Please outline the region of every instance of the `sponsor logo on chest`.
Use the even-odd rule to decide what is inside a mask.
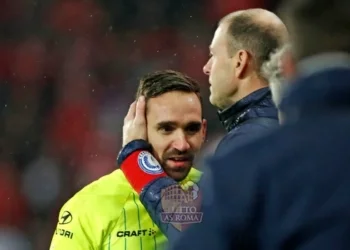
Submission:
[[[156,231],[151,228],[147,229],[132,230],[118,231],[116,234],[117,237],[145,237],[154,236],[156,233]]]

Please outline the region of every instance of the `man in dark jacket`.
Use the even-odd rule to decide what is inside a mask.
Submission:
[[[289,59],[284,62],[284,68],[288,78],[296,74],[290,82],[291,86],[281,104],[281,110],[284,115],[284,125],[276,131],[238,149],[232,144],[226,155],[211,159],[208,164],[208,172],[202,184],[203,198],[203,222],[194,225],[182,234],[178,242],[172,246],[172,250],[235,249],[281,249],[326,250],[330,249],[345,250],[350,249],[350,216],[349,212],[350,202],[350,139],[350,34],[348,30],[350,20],[349,1],[328,1],[324,0],[310,1],[297,1],[291,0],[286,2],[283,9],[293,42],[294,56],[298,62],[295,66]]]
[[[219,109],[219,117],[228,133],[219,144],[215,154],[218,155],[223,154],[229,144],[239,147],[259,137],[278,126],[278,119],[277,110],[272,101],[267,79],[263,75],[261,71],[262,64],[269,59],[269,54],[286,42],[287,34],[285,26],[276,15],[268,11],[260,9],[250,9],[231,13],[222,19],[219,24],[210,47],[211,56],[203,70],[209,77],[211,95],[210,102]],[[154,180],[144,187],[140,195],[140,199],[154,221],[168,238],[171,243],[179,236],[179,231],[171,223],[161,221],[161,215],[164,211],[161,199],[161,192],[172,185],[177,185],[176,181],[166,177],[158,178],[154,175]],[[117,160],[124,170],[130,183],[134,183],[136,175],[132,175],[133,171],[125,169],[133,167],[129,164],[123,166],[123,161],[133,152],[137,150],[148,150],[147,142],[134,144],[131,140],[131,144],[126,145],[122,150]],[[143,128],[139,127],[134,129],[136,136]],[[135,139],[146,139],[127,135],[123,136]],[[137,167],[138,162],[134,162]]]
[[[237,147],[258,137],[265,132],[278,125],[277,110],[272,101],[271,93],[268,87],[268,81],[263,75],[261,71],[262,64],[269,59],[270,54],[286,42],[288,35],[285,26],[279,18],[274,14],[268,11],[261,9],[250,9],[246,10],[234,12],[224,17],[219,23],[210,46],[210,58],[202,70],[209,76],[210,90],[210,103],[219,109],[219,117],[226,129],[228,133],[222,140],[217,147],[216,154],[224,152],[227,145],[230,141],[234,141]]]

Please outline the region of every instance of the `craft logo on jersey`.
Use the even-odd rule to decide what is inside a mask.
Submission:
[[[152,175],[161,174],[163,171],[162,167],[154,157],[153,155],[146,151],[142,151],[138,156],[138,163],[141,169],[145,172]]]
[[[123,231],[118,231],[116,235],[118,236],[116,237],[138,237],[153,236],[157,233],[156,232],[153,228],[149,228],[149,229],[129,230]]]
[[[202,220],[203,212],[198,211],[200,207],[201,201],[201,196],[199,191],[199,187],[195,183],[191,182],[188,189],[184,190],[178,185],[173,185],[164,189],[161,191],[162,201],[161,200],[163,211],[164,211],[161,215],[161,219],[163,223],[170,223],[174,226],[179,230],[183,230],[189,225],[195,223],[200,223]]]

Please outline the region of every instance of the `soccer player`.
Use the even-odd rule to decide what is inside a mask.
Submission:
[[[142,78],[137,91],[137,101],[132,104],[126,117],[124,130],[134,127],[141,121],[138,114],[146,112],[147,124],[147,131],[142,132],[150,144],[144,144],[141,140],[128,143],[128,137],[123,139],[125,149],[142,145],[146,147],[154,156],[145,151],[136,155],[129,154],[124,150],[119,157],[120,161],[128,155],[130,160],[135,156],[140,164],[139,178],[144,173],[169,176],[182,186],[187,186],[197,182],[200,177],[200,172],[192,168],[195,155],[200,149],[205,138],[206,128],[206,122],[202,117],[202,108],[200,92],[198,83],[192,79],[178,72],[168,70],[152,73]],[[103,250],[116,249],[149,250],[160,249],[167,239],[153,222],[139,199],[139,189],[131,186],[122,171],[118,169],[111,173],[88,185],[71,198],[62,208],[58,217],[58,223],[52,241],[50,250],[63,250],[70,249],[79,250],[96,249]],[[124,160],[123,164],[128,164],[128,160]]]

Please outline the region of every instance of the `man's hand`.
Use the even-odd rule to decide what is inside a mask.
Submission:
[[[124,117],[123,134],[123,147],[130,142],[134,140],[141,139],[148,141],[147,140],[147,132],[146,113],[145,115],[146,109],[146,105],[144,96],[140,96],[137,101],[133,102],[130,106],[129,110],[125,118]]]
[[[124,120],[123,133],[123,147],[120,152],[117,159],[119,165],[125,176],[135,191],[136,191],[140,194],[141,190],[149,183],[158,178],[166,176],[166,175],[161,166],[151,153],[152,147],[147,141],[147,126],[145,114],[146,105],[145,103],[145,99],[142,95],[136,102],[132,103]]]

